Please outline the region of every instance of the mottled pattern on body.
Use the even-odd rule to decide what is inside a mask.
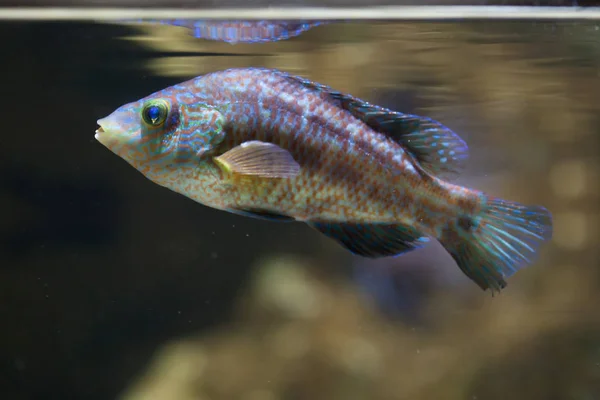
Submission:
[[[233,207],[278,210],[284,209],[298,220],[332,220],[362,222],[397,222],[400,215],[403,222],[428,226],[436,230],[450,217],[454,216],[456,206],[472,208],[467,191],[457,186],[450,186],[426,175],[414,164],[414,160],[393,140],[373,130],[332,101],[328,100],[325,93],[312,91],[282,74],[275,74],[259,69],[251,69],[209,74],[183,83],[141,100],[140,103],[156,97],[171,99],[175,103],[192,105],[198,102],[206,103],[223,110],[227,118],[225,139],[217,151],[223,152],[245,141],[258,140],[274,143],[290,151],[303,168],[299,176],[290,180],[256,179],[242,186],[224,185],[217,173],[185,181],[179,173],[192,174],[179,168],[177,173],[153,176],[153,180],[200,202],[221,209]],[[187,120],[183,125],[190,124],[193,120]]]
[[[539,245],[551,237],[551,216],[545,209],[535,206],[530,207],[488,196],[478,191],[452,184],[448,180],[461,171],[468,154],[468,147],[456,134],[436,121],[382,108],[320,84],[276,70],[245,68],[211,73],[173,86],[121,107],[108,117],[100,120],[99,140],[153,181],[208,206],[241,214],[306,222],[355,253],[371,257],[399,254],[423,245],[426,234],[439,239],[453,256],[462,270],[483,288],[499,289],[505,286],[504,278],[529,261]],[[268,162],[295,162],[299,168],[279,169],[297,172],[283,178],[270,176]],[[251,158],[258,147],[264,154],[279,149],[292,157]],[[229,165],[226,160],[235,149],[237,155],[229,160],[241,160],[242,165]],[[243,162],[249,163],[245,174]]]

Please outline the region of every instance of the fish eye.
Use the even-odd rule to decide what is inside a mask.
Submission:
[[[142,118],[145,123],[152,126],[159,126],[164,123],[167,118],[169,111],[169,105],[166,101],[162,100],[154,100],[145,105],[142,110]]]

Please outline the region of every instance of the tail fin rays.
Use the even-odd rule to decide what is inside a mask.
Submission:
[[[490,289],[493,293],[498,292],[506,286],[506,279],[525,266],[532,263],[541,244],[549,240],[552,236],[552,217],[548,210],[539,206],[526,206],[518,203],[495,198],[484,198],[482,202],[482,209],[478,215],[460,218],[442,237],[441,242],[457,263],[460,269],[483,289]]]

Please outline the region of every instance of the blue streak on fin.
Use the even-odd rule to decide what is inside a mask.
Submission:
[[[412,155],[423,169],[432,175],[442,177],[449,180],[457,178],[464,169],[468,156],[468,147],[464,141],[451,130],[433,119],[393,111],[367,102],[347,94],[336,91],[329,87],[304,78],[277,71],[282,75],[307,88],[327,94],[331,101],[343,108],[375,130],[386,135],[398,143]]]
[[[487,198],[482,194],[482,209],[476,216],[461,216],[442,233],[440,242],[452,256],[461,270],[483,290],[490,289],[494,294],[507,286],[506,279],[522,268],[532,263],[541,244],[551,239],[553,227],[551,212],[540,206],[527,206],[515,202],[494,198]]]
[[[295,221],[295,218],[282,214],[267,210],[252,208],[236,208],[227,210],[233,213],[249,217],[266,220],[272,221],[285,222],[290,222]]]
[[[391,256],[397,256],[421,247],[430,240],[425,236],[412,227],[398,224],[393,225],[383,224],[364,224],[342,223],[309,222],[308,225],[334,240],[351,252],[355,254],[370,258],[377,258]]]
[[[370,123],[371,127],[379,125],[379,130],[384,132],[404,146],[426,171],[435,176],[439,176],[448,179],[455,179],[461,174],[465,167],[468,156],[468,146],[459,136],[441,124],[431,119],[402,113],[389,113],[384,115],[380,115],[376,123]]]

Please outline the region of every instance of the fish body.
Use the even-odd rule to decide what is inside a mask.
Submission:
[[[385,109],[311,81],[276,70],[246,68],[210,73],[165,89],[132,103],[121,106],[109,116],[100,120],[96,138],[154,182],[210,207],[244,215],[275,220],[304,222],[333,239],[355,254],[374,258],[401,254],[423,246],[430,236],[438,239],[455,259],[462,270],[482,288],[497,291],[506,285],[505,278],[530,261],[540,244],[551,237],[552,223],[550,213],[542,207],[524,205],[491,197],[481,192],[453,184],[448,180],[460,173],[467,157],[468,147],[455,133],[434,120]]]
[[[328,23],[324,21],[305,21],[301,20],[295,21],[263,20],[234,20],[230,21],[212,20],[201,20],[172,19],[168,20],[140,20],[126,21],[124,22],[147,23],[153,23],[184,27],[189,29],[194,37],[209,40],[226,42],[231,44],[244,43],[264,43],[285,40],[297,36],[306,31],[314,27]]]

